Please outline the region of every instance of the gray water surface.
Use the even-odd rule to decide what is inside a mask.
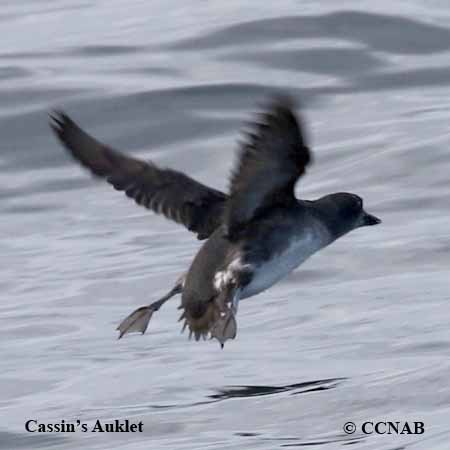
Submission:
[[[440,0],[380,1],[347,1],[209,2],[190,1],[3,0],[0,15],[0,237],[0,319],[0,449],[269,449],[285,448],[406,450],[448,450],[450,437],[450,271],[450,3]],[[282,88],[301,102],[315,154],[315,164],[298,187],[298,195],[309,200],[334,191],[353,191],[363,196],[367,210],[383,218],[383,226],[357,230],[317,255],[280,284],[240,305],[238,338],[221,351],[217,342],[190,342],[179,332],[177,301],[170,301],[153,319],[147,334],[117,341],[116,324],[133,309],[158,298],[188,266],[200,243],[183,228],[147,211],[84,172],[66,154],[50,133],[46,115],[51,108],[63,108],[92,134],[115,147],[165,166],[183,170],[203,182],[225,190],[241,125],[268,95]],[[144,424],[142,433],[26,433],[24,425],[29,418],[45,423],[127,419]],[[359,428],[364,421],[424,421],[423,435],[364,435]],[[343,424],[353,420],[359,429],[352,435],[343,433]]]

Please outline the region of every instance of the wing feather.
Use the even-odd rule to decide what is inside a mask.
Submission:
[[[228,196],[221,192],[196,181],[183,173],[173,170],[160,168],[150,162],[146,162],[126,155],[101,143],[82,130],[70,117],[61,112],[55,112],[50,118],[50,125],[56,135],[64,146],[81,165],[87,168],[95,175],[103,178],[117,190],[124,191],[127,196],[133,199],[139,204],[178,223],[182,224],[189,230],[197,234],[199,239],[206,239],[220,225],[224,206]]]
[[[228,237],[232,239],[239,235],[239,231],[257,215],[264,210],[273,206],[277,203],[285,203],[295,200],[294,188],[298,179],[305,171],[311,160],[311,154],[306,142],[305,137],[295,113],[293,100],[282,95],[273,99],[264,113],[258,115],[256,121],[250,125],[250,129],[245,135],[245,139],[241,146],[238,163],[231,175],[230,184],[230,198],[225,208],[224,219]]]

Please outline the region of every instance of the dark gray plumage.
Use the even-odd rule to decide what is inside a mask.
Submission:
[[[51,126],[60,140],[78,161],[141,204],[182,224],[198,234],[199,239],[208,238],[195,257],[188,271],[178,279],[171,291],[158,301],[137,309],[121,322],[118,328],[120,336],[137,330],[144,333],[153,314],[172,296],[181,293],[181,319],[197,340],[208,335],[217,338],[222,346],[227,339],[233,339],[237,332],[236,315],[239,301],[267,289],[301,264],[313,254],[350,231],[362,226],[379,224],[380,220],[364,211],[362,199],[355,194],[343,193],[331,194],[314,201],[297,200],[294,194],[295,183],[304,173],[312,158],[304,133],[295,114],[292,100],[286,97],[276,97],[268,106],[257,122],[253,123],[239,154],[239,161],[231,175],[229,196],[197,182],[183,174],[169,169],[159,169],[154,165],[124,155],[103,145],[84,132],[65,114],[57,113],[52,116]]]
[[[229,239],[235,239],[241,230],[257,216],[267,208],[271,208],[276,204],[288,207],[295,201],[294,188],[297,180],[305,171],[311,160],[311,156],[293,111],[293,105],[291,99],[287,97],[279,97],[267,107],[267,112],[259,116],[259,121],[251,125],[253,129],[246,135],[247,139],[242,145],[238,163],[236,169],[232,172],[230,184],[230,199],[227,203],[225,210],[224,223]]]
[[[198,239],[206,239],[219,225],[227,195],[215,189],[208,187],[177,171],[169,169],[162,169],[151,163],[127,156],[99,142],[81,129],[74,121],[65,114],[60,112],[55,112],[51,117],[51,127],[63,145],[68,149],[72,156],[95,175],[104,178],[117,190],[124,191],[127,196],[132,198],[139,204],[178,223],[183,224],[188,230],[197,233]]]

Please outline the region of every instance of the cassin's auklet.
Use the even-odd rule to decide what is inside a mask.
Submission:
[[[222,346],[227,339],[234,339],[237,331],[236,316],[239,301],[266,290],[301,264],[314,253],[356,228],[381,223],[380,219],[364,211],[362,199],[355,194],[345,193],[330,194],[314,201],[298,200],[293,193],[295,185],[311,160],[311,155],[295,113],[292,99],[279,95],[272,100],[250,129],[241,145],[238,163],[231,174],[230,193],[226,194],[199,183],[181,172],[156,167],[153,163],[134,159],[104,145],[87,134],[63,112],[55,112],[51,117],[51,126],[62,143],[79,162],[94,174],[104,178],[118,190],[122,190],[139,204],[182,224],[201,239],[207,239],[195,257],[188,271],[178,279],[171,291],[158,301],[137,309],[121,322],[118,328],[120,337],[131,332],[145,332],[154,311],[176,294],[181,293],[181,319],[197,340],[208,335],[217,339]]]

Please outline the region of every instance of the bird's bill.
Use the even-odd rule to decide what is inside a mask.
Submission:
[[[376,225],[382,223],[382,220],[375,216],[371,214],[364,212],[364,213],[361,226],[369,226]]]

